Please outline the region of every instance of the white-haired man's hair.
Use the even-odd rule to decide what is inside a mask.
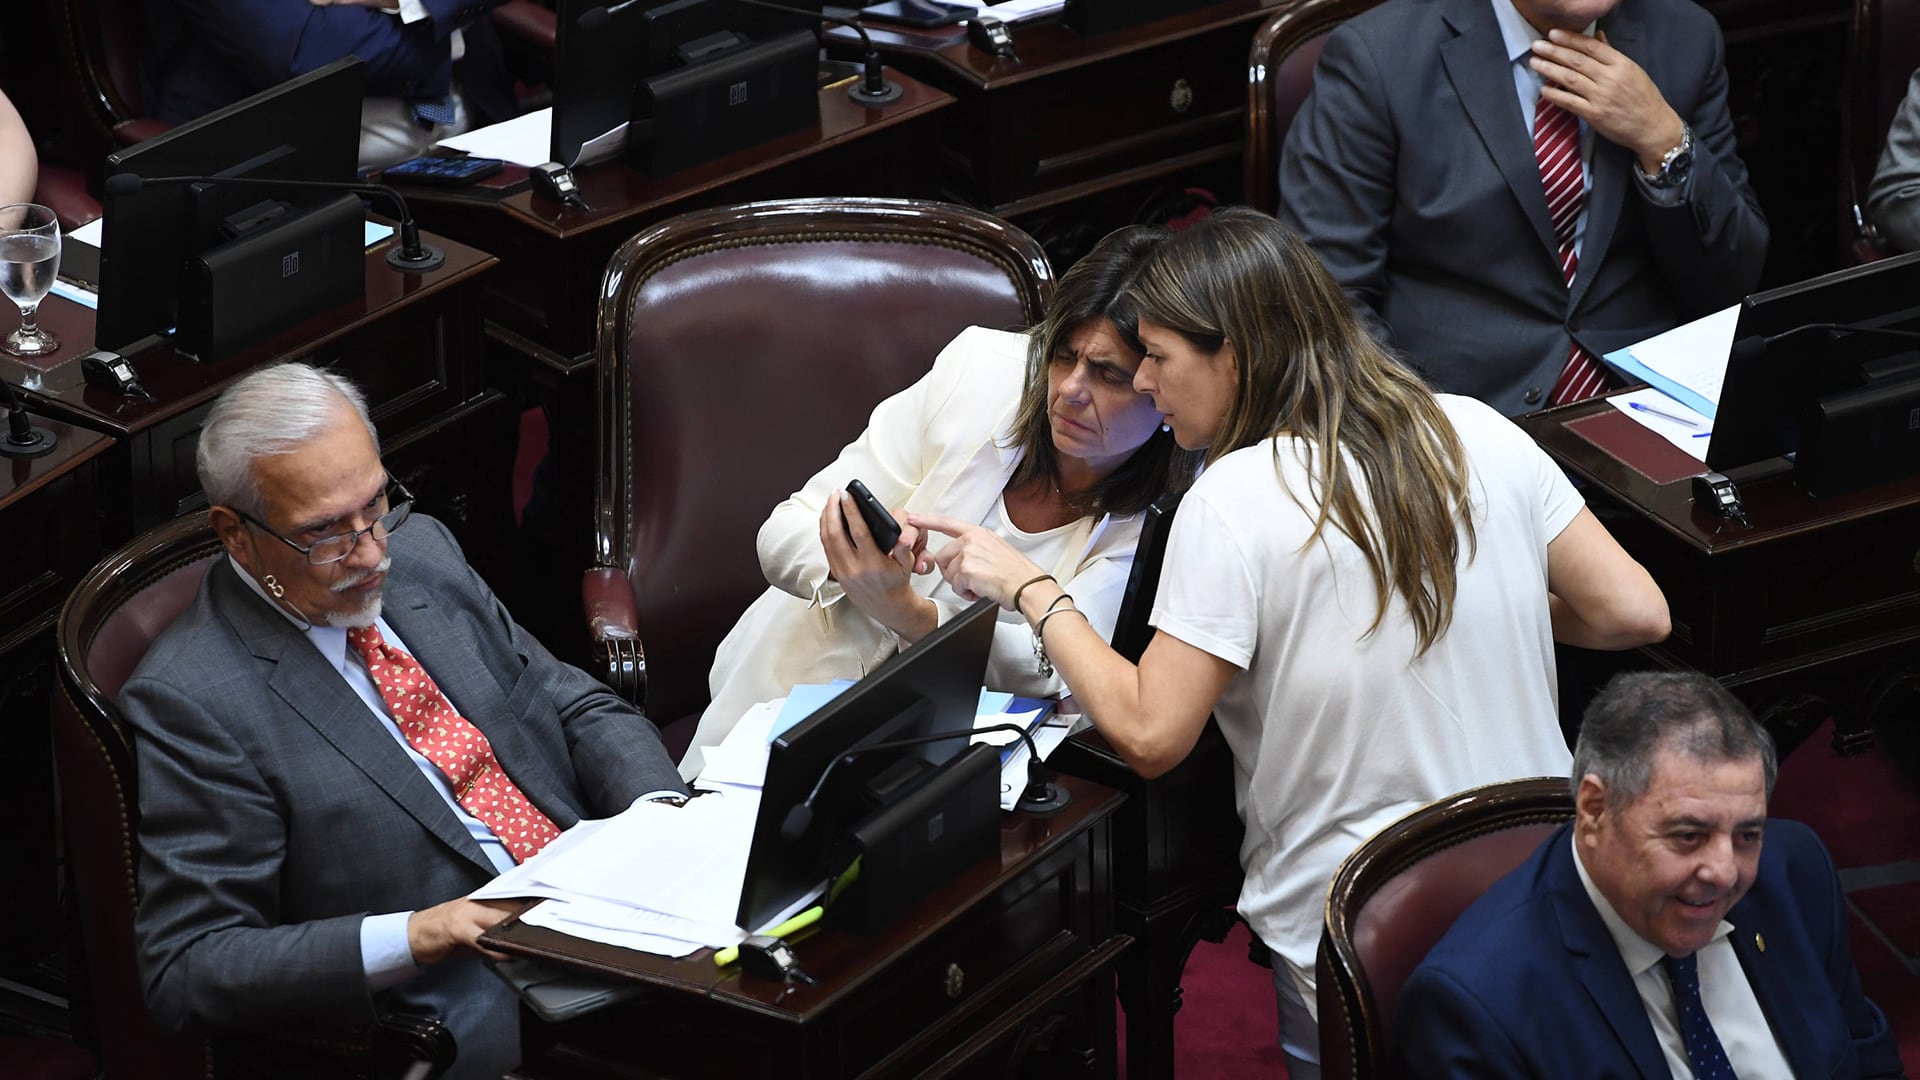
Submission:
[[[265,367],[241,378],[223,393],[208,415],[200,435],[195,463],[200,483],[211,505],[226,505],[263,519],[268,512],[254,478],[253,463],[257,458],[288,453],[321,434],[332,421],[338,401],[345,400],[365,426],[378,454],[378,434],[369,418],[363,393],[349,380],[336,373],[298,362]]]

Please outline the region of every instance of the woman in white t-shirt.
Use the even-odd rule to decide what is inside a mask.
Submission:
[[[1132,288],[1146,352],[1134,385],[1153,397],[1182,448],[1206,448],[1208,465],[1176,514],[1152,619],[1157,632],[1136,669],[1087,628],[1067,590],[1050,581],[1027,585],[1017,604],[1088,716],[1139,773],[1154,777],[1184,759],[1212,713],[1236,757],[1237,802],[1245,827],[1241,912],[1274,953],[1283,1045],[1294,1078],[1318,1076],[1313,967],[1327,884],[1343,859],[1367,837],[1412,809],[1471,786],[1517,777],[1566,773],[1570,760],[1557,719],[1553,641],[1617,650],[1665,638],[1669,615],[1660,589],[1605,531],[1551,461],[1515,426],[1479,401],[1435,393],[1369,338],[1344,295],[1304,243],[1264,213],[1223,210],[1162,244]],[[994,537],[963,523],[915,514],[911,524],[956,538],[918,568],[937,566],[960,597],[985,596],[1012,607],[1014,591],[1041,571]]]
[[[1197,470],[1199,455],[1176,446],[1149,398],[1131,385],[1142,351],[1124,294],[1165,230],[1135,225],[1109,235],[1062,277],[1042,323],[1026,333],[971,327],[946,346],[927,375],[875,408],[865,432],[772,512],[757,537],[760,561],[771,586],[746,612],[717,650],[709,681],[713,697],[680,768],[689,779],[702,767],[705,755],[755,703],[786,695],[795,683],[857,678],[966,607],[937,577],[915,577],[909,570],[924,545],[919,531],[907,526],[892,551],[878,549],[844,487],[857,478],[904,524],[906,511],[936,512],[992,530],[1076,589],[1094,626],[1111,635],[1137,543],[1141,512],[1164,491],[1184,489]],[[997,628],[985,678],[990,688],[1032,696],[1054,696],[1064,689],[1058,678],[1037,673],[1028,630],[1019,615],[1008,613]]]

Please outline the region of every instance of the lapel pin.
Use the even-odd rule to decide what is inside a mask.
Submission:
[[[1756,932],[1754,939],[1755,946],[1759,952],[1763,953],[1766,951],[1766,947],[1763,936]]]

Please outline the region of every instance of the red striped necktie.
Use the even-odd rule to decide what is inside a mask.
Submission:
[[[518,863],[536,854],[561,831],[520,790],[500,767],[486,736],[457,712],[414,656],[386,643],[378,628],[368,627],[347,629],[348,643],[363,656],[369,675],[408,743],[447,775],[459,805],[488,826]]]
[[[1584,203],[1584,179],[1580,153],[1578,121],[1573,115],[1542,97],[1536,104],[1533,141],[1558,248],[1559,259],[1566,283],[1570,287],[1577,271],[1578,255],[1575,246],[1576,224]],[[1606,371],[1593,355],[1575,342],[1548,401],[1555,406],[1580,401],[1608,390]]]

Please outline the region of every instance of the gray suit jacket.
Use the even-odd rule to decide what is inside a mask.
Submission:
[[[1641,65],[1694,132],[1696,159],[1686,197],[1674,208],[1655,207],[1636,190],[1632,153],[1597,136],[1593,140],[1587,226],[1573,288],[1565,285],[1531,138],[1522,120],[1503,40],[1489,0],[1392,0],[1336,28],[1326,43],[1309,96],[1289,132],[1280,166],[1280,218],[1304,236],[1381,335],[1439,390],[1477,397],[1510,416],[1543,407],[1575,338],[1597,356],[1738,301],[1760,278],[1767,228],[1733,144],[1721,36],[1713,18],[1689,0],[1625,0],[1599,24],[1614,46]]]
[[[514,995],[475,959],[451,959],[376,997],[365,987],[358,932],[364,915],[420,909],[464,895],[495,876],[491,864],[406,753],[296,627],[249,589],[225,559],[214,563],[192,605],[155,643],[121,692],[120,705],[135,732],[141,811],[140,901],[135,932],[148,1003],[158,1022],[172,1030],[272,1032],[292,1028],[365,1027],[387,1008],[437,1013],[452,1027],[461,1052],[454,1076],[494,1076],[518,1061],[518,1012]],[[586,674],[559,662],[515,624],[437,520],[417,515],[388,542],[392,561],[383,614],[465,718],[482,730],[515,783],[560,827],[622,810],[640,794],[684,787],[651,722]]]
[[[1920,70],[1912,76],[1907,93],[1891,123],[1885,147],[1869,190],[1866,209],[1870,218],[1876,223],[1898,251],[1920,251]]]

